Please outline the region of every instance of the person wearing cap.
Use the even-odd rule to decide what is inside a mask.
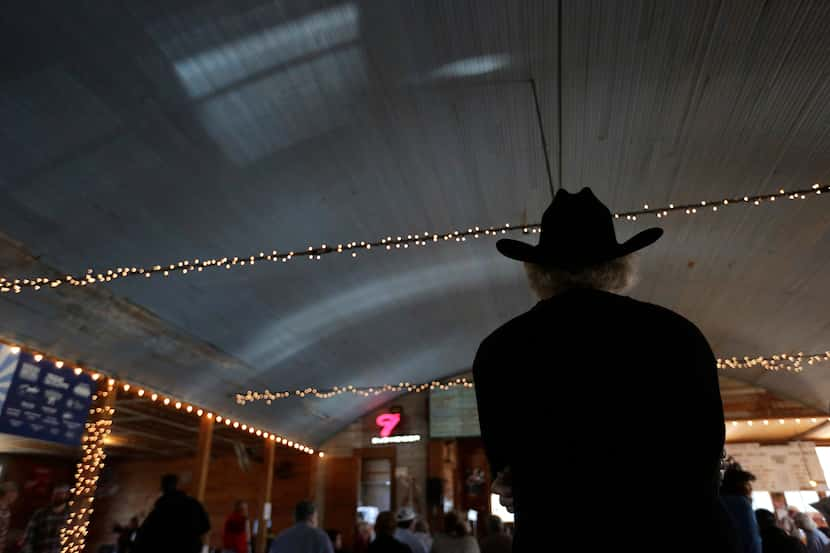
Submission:
[[[407,507],[403,507],[398,510],[396,517],[397,527],[394,534],[394,538],[403,543],[409,546],[413,553],[429,553],[424,546],[423,542],[415,535],[414,530],[415,523],[417,516],[413,509]]]
[[[6,549],[7,540],[11,517],[11,512],[10,507],[15,502],[18,497],[18,486],[13,482],[5,482],[0,485],[0,553],[3,553]]]
[[[50,505],[34,512],[26,528],[23,539],[21,553],[60,553],[60,529],[66,522],[68,511],[69,487],[64,484],[53,489]]]
[[[611,212],[586,187],[576,194],[560,189],[543,215],[538,245],[503,239],[496,244],[500,253],[523,263],[532,288],[539,300],[534,307],[495,330],[480,344],[473,366],[481,434],[494,479],[493,489],[516,515],[514,551],[520,553],[548,546],[558,527],[550,521],[568,519],[567,532],[560,526],[558,535],[580,536],[580,546],[593,550],[597,537],[592,517],[571,517],[573,511],[591,512],[607,504],[603,535],[613,537],[614,548],[646,551],[735,551],[734,532],[718,499],[719,465],[726,434],[715,358],[705,338],[693,323],[668,309],[623,296],[634,282],[634,253],[657,241],[664,232],[656,227],[645,230],[618,244]],[[672,282],[664,280],[652,283],[650,292],[672,298]],[[694,530],[677,535],[677,520],[696,521]],[[656,498],[679,498],[664,507],[655,508]],[[667,249],[654,265],[663,268],[670,262]],[[556,497],[569,497],[567,508],[552,501]],[[649,532],[635,531],[648,519]],[[613,503],[603,499],[613,490]]]

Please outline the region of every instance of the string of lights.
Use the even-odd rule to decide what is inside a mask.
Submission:
[[[329,399],[346,394],[352,394],[361,397],[370,397],[388,393],[420,393],[433,390],[444,391],[456,388],[474,388],[474,381],[460,377],[442,381],[436,380],[418,384],[407,382],[374,386],[338,386],[328,389],[320,389],[312,387],[290,391],[273,392],[267,389],[261,392],[252,390],[234,395],[239,406],[261,401],[270,406],[273,401],[292,397],[303,398]],[[783,353],[769,356],[717,358],[717,368],[723,370],[761,368],[769,372],[782,371],[797,373],[803,372],[804,367],[830,361],[830,350],[822,353],[813,354],[795,353]]]
[[[324,453],[316,450],[309,445],[262,429],[246,423],[181,400],[169,395],[159,393],[144,386],[132,384],[122,381],[118,382],[113,378],[100,371],[95,371],[72,364],[17,345],[0,342],[10,347],[15,354],[25,351],[33,356],[34,360],[39,363],[46,360],[54,364],[55,368],[70,370],[77,375],[87,373],[96,384],[104,378],[109,385],[113,385],[118,393],[129,394],[156,404],[159,409],[169,409],[189,414],[199,418],[203,417],[214,420],[216,424],[224,424],[227,428],[265,439],[310,455],[316,454],[320,457],[324,457]]]
[[[418,384],[403,382],[396,385],[389,384],[371,387],[357,387],[352,385],[322,390],[311,387],[302,390],[275,392],[267,390],[260,392],[252,391],[236,394],[236,401],[240,406],[257,401],[264,401],[268,406],[275,400],[293,397],[313,397],[319,399],[328,399],[345,394],[351,394],[362,397],[370,397],[388,393],[404,392],[419,393],[430,390],[448,390],[459,387],[466,388],[473,388],[473,382],[466,378],[456,378],[445,382],[435,381]]]
[[[762,368],[768,371],[780,371],[782,370],[797,373],[803,371],[805,364],[809,366],[824,362],[830,361],[830,351],[813,354],[804,354],[803,352],[778,354],[767,357],[746,357],[740,358],[734,357],[717,360],[717,365],[719,369],[741,369]]]
[[[795,425],[799,425],[816,424],[830,422],[830,418],[823,416],[819,417],[789,418],[789,419],[782,418],[774,419],[752,419],[730,420],[725,421],[726,429],[743,426],[752,427],[756,426]]]
[[[83,275],[24,277],[16,278],[0,276],[0,293],[20,293],[25,290],[35,291],[68,285],[82,287],[128,278],[142,278],[149,279],[157,275],[165,277],[198,273],[208,270],[247,268],[263,262],[287,263],[297,259],[316,261],[327,255],[349,255],[353,258],[358,258],[358,254],[377,250],[389,252],[414,249],[440,243],[455,243],[461,245],[469,239],[492,238],[509,233],[536,234],[541,229],[539,224],[508,224],[502,226],[474,227],[446,232],[417,232],[404,235],[389,236],[371,241],[351,241],[336,244],[309,245],[305,248],[280,252],[275,249],[268,253],[263,251],[253,254],[202,259],[198,258],[181,260],[176,262],[143,266],[138,265],[101,269],[89,268]],[[783,200],[806,200],[830,192],[830,186],[815,184],[809,189],[783,190],[773,194],[721,198],[714,200],[705,200],[690,204],[671,204],[661,207],[654,207],[644,204],[642,209],[614,213],[615,220],[636,221],[641,217],[650,216],[662,219],[674,214],[692,216],[705,212],[719,213],[726,208],[738,206],[758,206],[762,204],[781,204]]]
[[[93,509],[94,496],[106,456],[104,445],[107,436],[111,433],[112,419],[115,411],[113,407],[115,396],[115,381],[109,378],[92,397],[93,402],[82,438],[82,456],[76,467],[74,488],[70,489],[71,498],[68,503],[69,510],[66,523],[60,530],[61,553],[79,553],[83,551]]]

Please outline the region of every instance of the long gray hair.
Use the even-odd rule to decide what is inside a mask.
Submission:
[[[574,273],[562,269],[531,263],[524,264],[529,281],[531,287],[540,299],[547,299],[566,290],[576,288],[586,288],[618,293],[627,292],[636,282],[636,267],[632,254],[603,263],[585,268]]]

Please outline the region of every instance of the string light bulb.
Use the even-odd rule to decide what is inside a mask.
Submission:
[[[24,290],[38,290],[63,286],[83,286],[106,283],[122,278],[149,278],[154,274],[160,273],[165,277],[175,274],[185,275],[198,273],[210,269],[250,268],[254,266],[256,261],[285,262],[306,257],[313,262],[325,255],[341,255],[348,252],[354,259],[360,250],[371,250],[373,246],[383,247],[382,251],[413,251],[409,246],[421,247],[436,243],[450,243],[465,244],[468,238],[495,237],[511,232],[536,233],[540,231],[540,224],[513,225],[508,223],[503,226],[471,227],[465,231],[455,230],[438,233],[430,232],[401,235],[394,239],[390,236],[372,241],[348,241],[344,247],[341,240],[335,249],[325,243],[317,247],[310,245],[303,249],[305,256],[295,256],[294,251],[279,253],[275,250],[270,254],[248,255],[207,259],[180,260],[176,263],[158,264],[147,266],[119,267],[102,270],[88,269],[86,273],[79,275],[66,275],[62,278],[46,277],[15,278],[0,276],[0,293],[20,293]],[[645,202],[643,209],[614,213],[613,217],[618,220],[637,221],[639,217],[653,216],[659,220],[676,213],[684,213],[688,216],[696,215],[699,207],[706,207],[715,204],[722,206],[757,206],[762,204],[779,205],[785,202],[775,200],[803,200],[822,197],[822,192],[830,192],[830,186],[814,184],[809,188],[750,196],[731,197],[680,204],[669,203],[668,206],[657,207]],[[708,213],[721,214],[727,210],[712,210]]]

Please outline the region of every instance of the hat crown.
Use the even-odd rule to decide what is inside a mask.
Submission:
[[[580,257],[580,251],[584,255],[592,251],[603,251],[617,245],[616,235],[610,210],[587,187],[574,194],[562,189],[557,192],[552,203],[545,211],[542,218],[539,245],[544,248],[554,248],[561,252],[568,252]]]

